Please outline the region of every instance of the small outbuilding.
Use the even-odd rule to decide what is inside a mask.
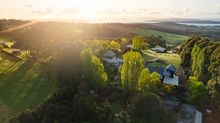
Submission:
[[[163,53],[167,51],[167,49],[163,47],[158,46],[154,48],[152,48],[150,49],[158,53]]]
[[[20,49],[11,49],[12,54],[18,54],[22,51]]]

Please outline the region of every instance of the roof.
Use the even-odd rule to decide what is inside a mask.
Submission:
[[[107,50],[109,51],[105,52],[103,56],[106,57],[113,57],[117,55],[111,50]]]
[[[110,59],[104,59],[106,58],[102,59],[106,61],[106,62],[118,65],[121,63],[123,63],[123,60],[120,58],[116,58],[116,55],[114,58]]]
[[[202,123],[202,113],[197,110],[196,113],[195,119],[195,123]]]
[[[179,123],[202,123],[202,113],[198,111],[196,107],[192,105],[186,104],[182,104],[181,108],[180,109],[180,116],[178,122]]]
[[[20,52],[22,50],[18,49],[10,49],[14,52]]]
[[[167,71],[174,72],[176,72],[176,67],[173,65],[169,65],[166,67]]]
[[[148,70],[149,68],[150,73],[156,72],[162,76],[163,74],[163,72],[164,68],[160,67],[155,67],[147,66]]]
[[[167,76],[170,77],[171,73],[168,71],[167,71],[166,67],[163,71],[163,76]]]
[[[159,47],[151,48],[153,51],[165,52],[166,50],[166,48],[158,46]]]
[[[174,76],[173,78],[167,77],[165,76],[163,80],[163,83],[177,86],[179,85],[179,76]]]

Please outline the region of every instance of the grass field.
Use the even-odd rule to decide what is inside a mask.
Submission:
[[[24,59],[20,61],[14,61],[6,59],[3,58],[0,62],[0,117],[0,122],[2,123],[7,122],[7,119],[11,116],[20,111],[22,111],[28,109],[32,109],[36,108],[39,104],[49,96],[54,89],[56,84],[56,73],[53,71],[56,71],[54,67],[49,65],[44,64],[32,60]]]
[[[177,43],[179,43],[187,39],[189,37],[182,35],[181,35],[170,33],[164,32],[153,30],[146,29],[148,30],[141,29],[138,29],[134,30],[134,32],[142,36],[150,36],[152,35],[157,36],[161,36],[166,40],[168,44],[173,45]]]
[[[148,60],[150,59],[146,56],[149,56],[151,58],[160,58],[160,62],[161,61],[166,64],[171,64],[177,67],[178,69],[180,66],[181,59],[180,56],[178,54],[170,53],[157,53],[153,51],[149,50],[146,50],[143,52],[146,58],[143,59]],[[155,62],[151,64],[155,66],[157,65],[160,66],[165,66],[161,63],[157,63]]]

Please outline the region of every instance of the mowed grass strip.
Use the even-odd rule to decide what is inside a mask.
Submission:
[[[4,68],[6,72],[1,76],[0,81],[0,101],[6,106],[10,108],[10,114],[14,114],[20,111],[22,111],[29,108],[30,109],[34,109],[49,96],[53,91],[55,87],[56,79],[56,71],[54,66],[44,64],[31,60],[26,60],[28,59],[15,63],[12,62],[8,67],[5,66]],[[0,122],[2,118],[0,116]],[[0,107],[2,106],[3,107],[1,104]]]

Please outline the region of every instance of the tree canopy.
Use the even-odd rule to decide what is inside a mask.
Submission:
[[[136,90],[137,86],[137,81],[138,83],[139,76],[141,72],[144,67],[144,61],[140,53],[138,52],[130,51],[123,55],[123,57],[124,63],[122,64],[121,73],[121,79],[123,88],[124,88],[128,91],[132,91]]]
[[[135,49],[141,49],[143,41],[143,38],[140,36],[135,36],[132,40],[132,47]]]
[[[107,77],[108,79],[106,72],[104,71],[104,67],[99,58],[92,54],[92,51],[90,49],[86,49],[81,52],[82,66],[85,77],[85,79],[90,85],[91,86],[94,88],[104,87],[106,85]]]
[[[149,70],[146,68],[142,70],[138,81],[138,90],[140,90],[142,92],[155,91],[155,89],[157,89],[161,83],[159,74],[155,72],[151,74]]]
[[[165,113],[165,109],[163,104],[160,99],[156,94],[152,93],[147,93],[143,95],[136,96],[132,104],[131,112],[133,115],[132,120],[139,123],[164,123],[166,118]]]

